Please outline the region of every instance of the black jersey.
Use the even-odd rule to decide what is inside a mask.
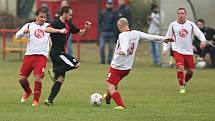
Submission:
[[[59,53],[66,52],[67,42],[68,38],[70,33],[74,34],[79,32],[81,30],[75,26],[70,22],[63,23],[60,19],[59,19],[55,20],[55,21],[51,23],[51,27],[57,29],[61,29],[66,28],[68,32],[67,33],[67,34],[56,33],[52,33],[50,34],[52,43],[51,52],[54,53]]]

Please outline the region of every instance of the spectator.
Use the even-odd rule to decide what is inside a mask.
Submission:
[[[205,27],[205,21],[203,19],[200,19],[197,21],[197,25],[202,32],[203,32],[205,36],[207,41],[207,45],[206,48],[202,49],[200,47],[200,40],[195,36],[193,44],[194,46],[194,52],[203,60],[205,60],[205,56],[207,52],[208,54],[209,52],[211,60],[212,64],[211,62],[211,67],[215,67],[215,31],[214,29],[209,27]]]
[[[126,18],[127,19],[129,23],[129,26],[131,29],[132,25],[132,17],[130,9],[125,3],[125,0],[118,0],[118,7],[115,12],[115,18],[114,16],[115,20],[115,37],[118,38],[119,33],[120,33],[117,27],[117,21],[121,18]]]
[[[147,19],[150,25],[149,26],[148,33],[151,34],[159,35],[160,33],[160,11],[158,5],[154,4],[152,4],[151,7],[151,11],[152,11],[151,15],[147,17]],[[153,61],[154,65],[160,65],[160,43],[154,41],[150,41],[150,51]]]
[[[100,62],[101,64],[105,64],[106,63],[105,48],[105,43],[107,42],[109,47],[108,51],[108,55],[107,62],[109,65],[112,59],[113,53],[114,37],[114,26],[113,28],[114,22],[114,17],[113,4],[112,0],[107,0],[106,3],[106,9],[99,14],[98,27],[100,34],[99,42],[100,52]]]

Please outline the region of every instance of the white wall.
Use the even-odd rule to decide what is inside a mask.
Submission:
[[[6,11],[11,14],[15,16],[16,14],[16,8],[17,0],[0,0],[0,13],[2,11]]]

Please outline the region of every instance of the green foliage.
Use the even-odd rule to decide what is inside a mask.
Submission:
[[[127,107],[127,109],[123,111],[112,109],[116,105],[112,102],[110,106],[104,104],[100,107],[92,107],[89,102],[89,96],[94,92],[105,93],[105,80],[107,75],[108,65],[99,65],[98,52],[99,48],[94,44],[81,44],[81,65],[79,69],[67,73],[65,82],[62,86],[61,90],[54,103],[54,107],[47,107],[42,103],[48,96],[53,83],[49,78],[46,70],[44,79],[43,82],[43,86],[41,100],[40,104],[38,108],[34,108],[31,106],[32,98],[24,104],[20,104],[20,99],[23,92],[17,80],[19,68],[21,62],[17,61],[11,61],[12,57],[8,58],[8,61],[4,61],[0,60],[1,69],[0,73],[1,79],[0,90],[1,88],[0,99],[0,121],[211,121],[215,119],[214,111],[215,107],[214,103],[215,97],[215,89],[214,70],[210,69],[196,70],[193,78],[187,86],[187,93],[184,95],[179,94],[179,88],[176,79],[175,69],[154,67],[151,62],[147,47],[148,43],[141,42],[136,57],[134,68],[131,72],[120,84],[118,89],[119,89]],[[31,76],[30,79],[31,87],[33,87],[33,79]],[[47,66],[47,69],[51,67],[50,61]]]

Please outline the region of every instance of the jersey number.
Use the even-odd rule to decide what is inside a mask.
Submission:
[[[128,54],[131,55],[133,54],[134,48],[134,42],[131,42],[131,44],[128,50]]]

